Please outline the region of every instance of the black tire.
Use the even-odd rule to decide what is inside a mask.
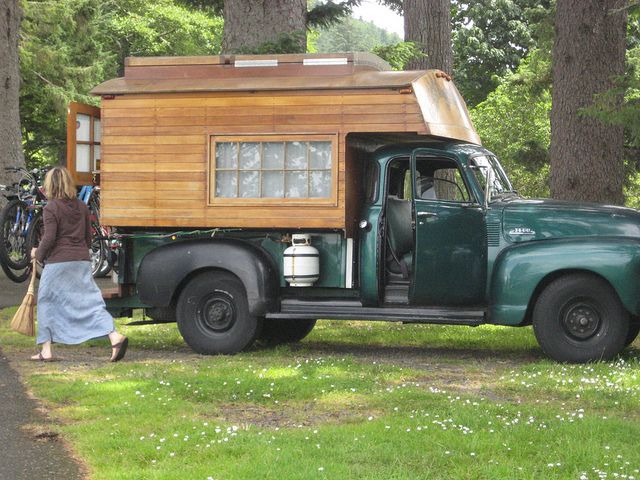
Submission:
[[[106,240],[101,239],[102,235],[99,225],[92,222],[91,226],[92,244],[91,242],[90,254],[92,274],[95,277],[101,276],[101,272],[105,269],[105,263],[107,266],[107,271],[110,270],[109,263],[106,256],[108,247]]]
[[[244,286],[239,279],[230,273],[218,271],[206,271],[195,276],[184,286],[178,298],[176,309],[176,318],[179,330],[185,341],[192,349],[201,354],[234,354],[250,346],[259,335],[263,319],[250,315]]]
[[[32,248],[37,248],[44,234],[44,225],[43,212],[39,211],[33,219],[28,231],[26,244],[30,263],[31,259],[30,253]],[[40,278],[42,272],[43,266],[38,263],[36,274],[37,278]],[[29,264],[26,269],[31,273],[31,265]]]
[[[26,203],[18,199],[14,199],[7,204],[0,213],[0,259],[9,269],[16,270],[24,270],[29,264],[30,258],[27,243],[27,237],[26,224],[28,217],[28,211]],[[17,221],[21,224],[17,225]]]
[[[559,278],[548,285],[537,300],[533,312],[533,329],[538,342],[546,354],[557,361],[577,363],[611,359],[624,348],[629,330],[629,315],[620,301],[614,289],[603,279],[587,274],[573,274]]]
[[[12,281],[16,283],[22,283],[26,281],[26,280],[30,278],[31,271],[31,267],[29,265],[27,268],[20,270],[14,270],[8,267],[4,262],[0,262],[0,265],[6,276]]]
[[[158,323],[169,323],[176,322],[176,309],[173,307],[154,307],[150,308],[145,308],[145,315],[153,320]]]
[[[625,342],[625,347],[631,345],[638,336],[640,332],[640,318],[634,317],[630,323],[629,328]]]
[[[258,340],[263,344],[271,346],[286,343],[293,343],[298,342],[306,337],[313,329],[316,323],[315,319],[311,320],[307,319],[269,319],[264,321],[262,331]]]

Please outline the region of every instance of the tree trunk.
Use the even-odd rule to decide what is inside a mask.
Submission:
[[[222,53],[244,53],[257,51],[266,44],[277,44],[283,41],[283,35],[290,37],[285,49],[289,53],[298,52],[303,54],[306,50],[306,23],[307,5],[306,0],[224,0],[224,31],[222,47]],[[283,51],[283,46],[279,44],[278,53]]]
[[[19,92],[20,82],[18,44],[18,36],[22,13],[19,4],[19,0],[0,0],[0,183],[6,184],[12,182],[15,175],[5,173],[4,168],[8,166],[25,166],[22,147],[19,108]]]
[[[591,105],[595,94],[604,92],[613,87],[613,77],[624,74],[626,37],[626,0],[557,0],[556,37],[553,52],[553,86],[551,120],[551,193],[554,198],[570,200],[617,204],[624,202],[622,187],[624,178],[623,157],[623,127],[606,125],[594,118],[581,114],[580,110]]]
[[[451,13],[451,0],[403,0],[405,41],[415,42],[420,45],[427,57],[411,61],[406,68],[411,69],[439,69],[449,74],[452,74],[453,60],[451,30],[452,30]]]

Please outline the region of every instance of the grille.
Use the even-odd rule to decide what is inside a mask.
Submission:
[[[501,227],[500,223],[487,223],[487,245],[490,247],[496,247],[500,245],[501,231]]]

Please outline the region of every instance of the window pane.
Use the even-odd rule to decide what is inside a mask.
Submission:
[[[90,142],[90,116],[83,114],[77,114],[76,119],[76,141],[81,141]]]
[[[216,168],[225,169],[233,169],[237,168],[237,143],[227,142],[217,143],[215,149],[216,147]]]
[[[286,187],[285,198],[308,198],[307,185],[307,171],[287,171],[285,174],[285,181]]]
[[[240,179],[239,198],[258,198],[260,193],[259,191],[260,185],[260,175],[259,171],[240,171]]]
[[[296,169],[307,169],[307,161],[306,156],[307,150],[307,146],[306,142],[287,142],[286,147],[286,161],[285,168],[289,170]]]
[[[284,198],[284,175],[282,171],[277,171],[271,172],[267,171],[263,171],[262,176],[262,197],[279,198]]]
[[[96,144],[95,146],[94,144],[94,159],[93,170],[97,172],[100,168],[101,150],[100,144]]]
[[[236,191],[237,187],[237,172],[234,171],[230,172],[216,172],[216,191],[215,196],[218,197],[235,198],[237,195]]]
[[[76,144],[76,172],[90,172],[90,146],[85,144]]]
[[[309,155],[310,169],[331,169],[331,142],[309,142]]]
[[[99,143],[101,142],[101,123],[100,119],[94,117],[94,142]]]
[[[264,152],[263,162],[262,169],[278,169],[282,170],[284,167],[284,142],[268,142],[263,144]]]
[[[240,169],[244,170],[255,169],[260,168],[260,144],[255,142],[247,143],[249,142],[244,142],[240,144]]]
[[[310,177],[309,186],[309,198],[326,198],[330,197],[331,183],[331,171],[327,170],[325,171],[313,171],[309,173]]]

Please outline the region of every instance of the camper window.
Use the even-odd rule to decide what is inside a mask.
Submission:
[[[300,136],[274,136],[212,137],[210,159],[210,203],[262,203],[277,202],[294,203],[299,202],[326,203],[335,201],[336,167],[337,157],[335,136]]]

